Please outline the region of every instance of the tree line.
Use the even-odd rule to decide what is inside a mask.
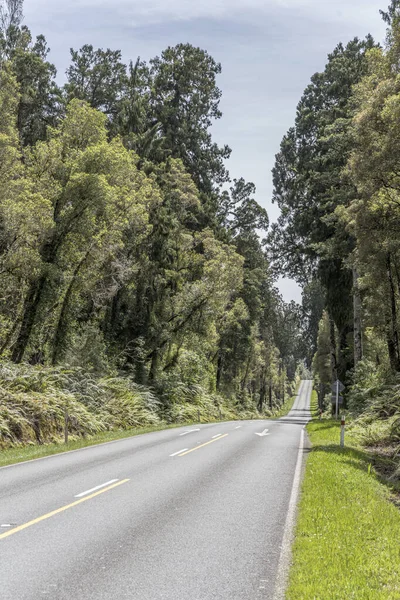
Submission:
[[[393,0],[386,11],[379,11],[387,26],[385,45],[380,45],[369,35],[364,39],[355,38],[346,45],[339,44],[329,56],[324,71],[313,76],[298,105],[295,122],[283,138],[273,171],[274,197],[282,212],[279,222],[273,226],[269,235],[271,255],[275,269],[281,269],[310,291],[314,302],[320,302],[324,310],[317,332],[318,350],[314,358],[314,370],[319,383],[321,405],[332,381],[338,377],[348,385],[347,401],[357,411],[366,409],[390,386],[398,399],[397,383],[400,370],[399,324],[400,282],[399,206],[400,172],[400,1]],[[397,399],[384,416],[400,413],[400,406]]]
[[[96,375],[115,374],[153,388],[167,410],[182,385],[195,394],[210,393],[233,400],[239,406],[261,411],[284,401],[298,364],[313,343],[313,334],[303,329],[303,309],[294,303],[286,304],[278,293],[264,238],[269,225],[267,212],[255,201],[255,186],[241,178],[232,180],[225,164],[232,150],[227,146],[218,146],[211,137],[210,125],[222,116],[219,106],[221,92],[216,83],[222,67],[206,51],[186,43],[171,47],[147,63],[139,58],[125,65],[119,50],[97,49],[88,44],[72,52],[64,86],[60,87],[44,36],[34,39],[23,21],[23,0],[2,0],[0,16],[0,346],[1,360],[17,364],[78,367]]]

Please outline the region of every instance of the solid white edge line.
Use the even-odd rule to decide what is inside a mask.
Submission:
[[[99,485],[88,490],[78,494],[73,497],[77,498],[80,498],[91,493],[96,491],[107,486],[117,482],[120,479],[114,479]]]
[[[304,427],[301,431],[301,437],[297,460],[287,515],[285,523],[280,555],[277,572],[273,600],[284,600],[285,596],[286,588],[290,566],[292,550],[292,544],[294,536],[294,529],[296,521],[297,505],[299,494],[301,480],[304,445]]]
[[[186,449],[179,450],[179,451],[174,453],[169,456],[172,457],[173,457],[179,454],[188,450],[188,448],[184,448]]]

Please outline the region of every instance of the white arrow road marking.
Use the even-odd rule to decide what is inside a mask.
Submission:
[[[76,498],[80,498],[100,489],[107,486],[119,481],[118,479],[114,479],[99,485],[81,493],[74,496]]]
[[[268,433],[269,430],[267,429],[266,428],[263,432],[259,433],[256,432],[255,434],[261,437],[263,437],[271,434]]]
[[[219,434],[212,436],[212,439],[214,439],[221,436],[223,434]]]
[[[183,449],[170,455],[170,457],[173,457],[179,454],[188,450],[186,447],[185,449]]]
[[[240,424],[239,426],[235,427],[235,429],[238,429],[242,427]]]
[[[191,430],[181,433],[180,436],[184,436],[188,434],[193,432],[197,432],[201,430],[199,429],[195,429]]]

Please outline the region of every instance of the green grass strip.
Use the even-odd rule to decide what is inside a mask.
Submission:
[[[390,500],[390,487],[379,481],[372,468],[368,455],[347,435],[345,449],[339,448],[340,426],[336,421],[324,420],[310,422],[308,431],[312,444],[312,450],[308,457],[302,490],[290,578],[286,598],[292,600],[400,600],[400,512]]]

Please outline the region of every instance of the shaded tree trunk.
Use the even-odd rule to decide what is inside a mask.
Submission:
[[[79,263],[75,269],[63,301],[53,340],[52,364],[55,365],[59,360],[63,352],[67,328],[67,323],[68,311],[73,290],[75,284],[80,271],[90,253],[91,249],[89,249]]]
[[[246,368],[245,373],[243,379],[241,383],[241,391],[243,392],[245,389],[247,382],[250,370],[250,367],[252,358],[252,354],[250,351],[249,356],[246,364]]]
[[[273,407],[272,396],[272,382],[270,379],[269,384],[269,407],[272,412]]]
[[[24,310],[20,330],[16,341],[13,348],[11,357],[13,362],[20,363],[23,359],[31,334],[34,324],[38,307],[40,302],[46,281],[46,276],[42,276],[37,280],[31,283],[30,288],[25,299]]]
[[[397,305],[396,301],[395,288],[392,271],[391,253],[387,253],[386,262],[386,267],[389,286],[390,304],[390,317],[388,320],[388,329],[387,333],[388,349],[391,367],[393,371],[398,372],[400,371],[400,363],[399,340],[397,318]]]
[[[335,324],[333,319],[329,314],[330,334],[330,349],[332,381],[335,381],[338,377],[337,347],[336,340]]]
[[[354,365],[356,366],[362,359],[363,355],[362,332],[362,309],[361,298],[359,288],[359,277],[356,268],[353,268],[353,294],[354,316]]]
[[[107,308],[102,326],[102,329],[105,337],[111,345],[115,341],[116,335],[117,330],[119,325],[118,321],[120,314],[120,302],[122,291],[121,287],[112,298]]]
[[[218,355],[217,365],[216,382],[216,390],[219,392],[221,388],[221,384],[223,367],[223,360],[221,350]]]
[[[157,348],[153,350],[151,357],[151,364],[149,374],[149,380],[152,384],[156,381],[159,365],[159,358],[160,356],[159,349]]]
[[[10,330],[6,336],[3,344],[0,349],[0,356],[3,354],[8,347],[14,335],[18,328],[20,323],[19,318],[17,318],[14,323]]]
[[[261,378],[260,393],[259,398],[258,407],[257,407],[260,413],[264,410],[263,409],[265,403],[267,390],[266,389],[267,385],[266,383],[265,370],[263,369],[262,371]]]
[[[13,362],[19,363],[23,360],[26,349],[29,342],[36,317],[38,308],[48,279],[48,272],[44,272],[39,278],[32,282],[29,289],[25,300],[23,314],[19,334],[13,349],[11,358]],[[61,243],[61,237],[55,233],[52,238],[42,247],[40,252],[43,263],[48,267],[54,264],[58,249]]]
[[[317,390],[318,396],[318,406],[320,410],[324,410],[325,387],[326,386],[322,383],[319,383]]]

